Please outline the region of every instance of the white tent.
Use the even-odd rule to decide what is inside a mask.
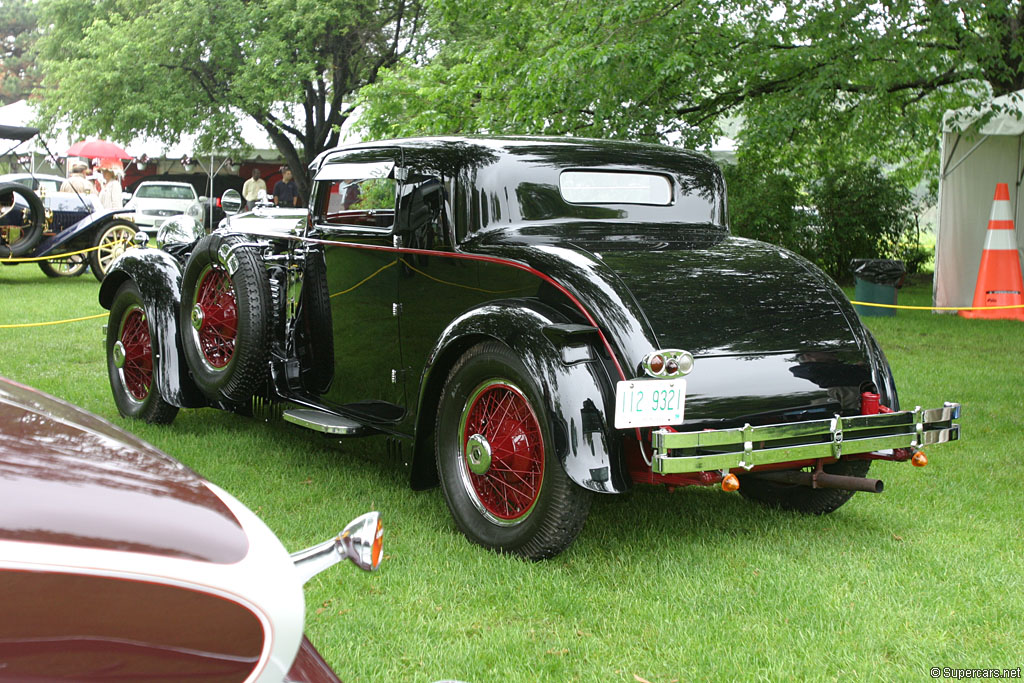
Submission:
[[[947,112],[943,119],[940,163],[939,202],[933,305],[941,307],[969,307],[972,303],[990,213],[997,183],[1008,183],[1015,227],[1021,227],[1024,209],[1020,200],[1024,170],[1024,90],[993,99],[980,112],[972,108]],[[1018,251],[1024,246],[1017,230]],[[989,112],[991,117],[981,122]]]
[[[150,137],[138,137],[123,145],[126,151],[136,157],[146,156],[153,158],[179,159],[184,156],[196,157],[205,160],[209,159],[211,151],[197,148],[195,135],[184,135],[178,139],[169,141]],[[245,161],[276,161],[280,159],[280,155],[265,130],[249,117],[240,117],[239,129],[235,133],[237,138],[252,148]],[[26,101],[22,100],[0,108],[0,123],[17,126],[32,126],[36,118],[35,107]],[[47,136],[51,153],[61,156],[77,140],[68,135],[66,126],[58,125],[56,131]],[[355,117],[351,117],[342,128],[341,142],[355,142],[360,140],[351,127]],[[41,142],[37,139],[20,148],[24,153],[33,152],[41,155],[45,153]],[[285,112],[290,106],[293,121],[304,115],[301,105],[283,105],[279,107]],[[216,156],[224,156],[219,151]]]

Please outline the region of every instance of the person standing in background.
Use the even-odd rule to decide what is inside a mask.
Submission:
[[[282,179],[275,184],[274,191],[274,202],[277,207],[299,207],[299,199],[297,186],[292,176],[291,170],[287,167],[281,167]]]
[[[260,177],[262,172],[257,168],[253,168],[251,178],[247,179],[243,185],[242,195],[246,203],[245,209],[252,209],[256,203],[260,191],[266,192],[266,182]]]
[[[99,203],[103,209],[113,209],[122,208],[123,204],[122,199],[122,187],[113,169],[103,168],[101,172],[104,179],[104,184],[102,189],[99,194]]]
[[[77,163],[72,166],[70,175],[66,181],[60,187],[60,192],[76,192],[83,195],[94,193],[94,185],[87,179],[86,174],[88,167],[82,163]]]

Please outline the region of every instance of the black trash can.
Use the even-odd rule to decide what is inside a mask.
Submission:
[[[867,303],[891,305],[897,305],[897,288],[901,286],[906,270],[902,261],[886,259],[853,259],[850,265],[855,277],[855,289],[854,300]],[[854,306],[860,316],[896,316],[896,309],[871,306],[855,305]]]

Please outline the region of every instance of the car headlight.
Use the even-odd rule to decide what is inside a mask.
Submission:
[[[162,249],[165,245],[182,244],[190,244],[206,234],[200,222],[188,215],[179,215],[169,219],[162,224],[157,234],[157,247]]]
[[[202,204],[198,202],[195,202],[186,209],[185,214],[198,221],[202,221],[204,216],[205,210]]]

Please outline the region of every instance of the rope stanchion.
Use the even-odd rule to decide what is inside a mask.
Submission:
[[[852,304],[870,307],[881,308],[911,310],[944,311],[998,310],[1009,309],[1023,309],[1024,305],[986,306],[988,307],[941,307],[919,306],[895,305],[864,302],[851,300],[850,303]]]
[[[70,319],[37,323],[6,324],[0,325],[0,329],[28,328],[48,326],[90,320],[107,317],[107,313],[106,313]]]

